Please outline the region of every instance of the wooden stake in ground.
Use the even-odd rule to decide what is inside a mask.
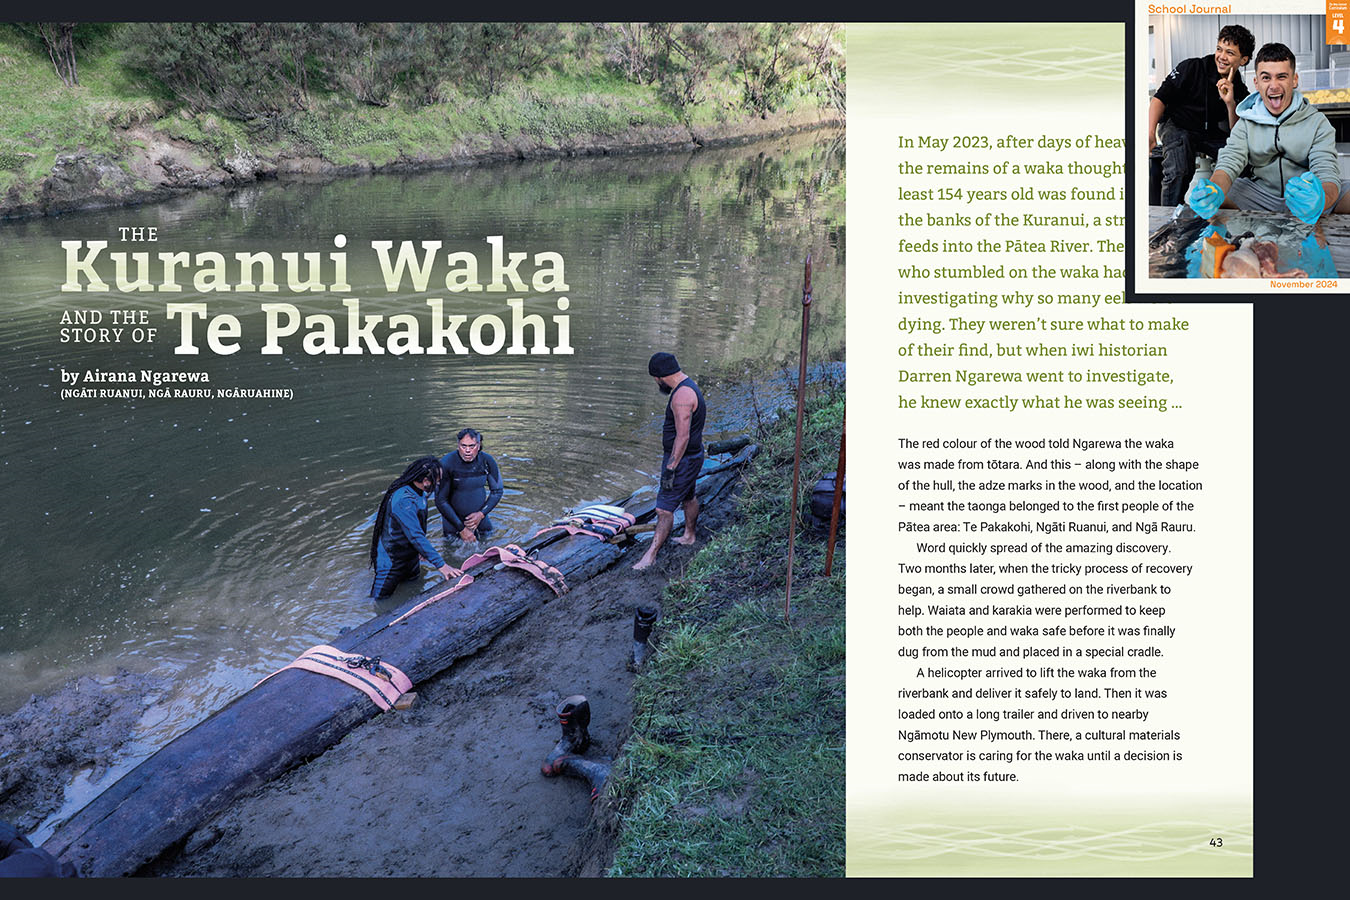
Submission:
[[[846,416],[841,424],[841,439],[835,479],[835,488],[833,498],[826,557],[824,573],[827,577],[831,574],[843,488],[845,476],[845,452]]]
[[[805,262],[804,284],[802,302],[802,320],[801,343],[797,397],[797,414],[792,485],[792,495],[789,519],[790,526],[787,565],[787,578],[784,610],[785,622],[789,620],[791,596],[796,523],[798,515],[798,483],[800,466],[802,431],[804,416],[804,407],[810,308],[812,301],[811,270],[811,256],[808,251]]]

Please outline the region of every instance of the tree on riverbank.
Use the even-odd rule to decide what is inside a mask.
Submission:
[[[35,23],[35,27],[48,51],[49,56],[58,75],[67,86],[78,84],[77,64],[74,49],[74,31],[77,23]]]
[[[78,86],[78,70],[75,46],[77,29],[82,37],[90,31],[98,30],[101,26],[66,22],[35,22],[31,23],[15,23],[11,26],[32,41],[39,42],[45,50],[57,75],[66,87]]]
[[[170,23],[56,23],[46,44],[36,25],[0,24],[0,217],[61,212],[92,203],[144,202],[184,190],[240,184],[284,172],[355,172],[540,155],[706,146],[840,119],[844,109],[843,33],[837,25],[814,23]]]
[[[843,56],[837,25],[802,23],[194,23],[130,23],[120,35],[129,68],[160,83],[172,98],[197,111],[216,111],[239,120],[308,109],[313,90],[380,107],[397,100],[412,108],[435,104],[457,93],[486,98],[508,85],[549,70],[562,75],[587,77],[617,75],[632,83],[656,86],[667,101],[681,108],[738,89],[737,103],[748,112],[762,114],[779,110],[795,94],[819,93],[823,98],[842,98]]]

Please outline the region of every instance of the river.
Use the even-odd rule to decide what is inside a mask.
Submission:
[[[523,538],[570,507],[654,486],[664,401],[644,372],[647,357],[660,348],[675,352],[687,373],[709,382],[710,436],[738,429],[747,419],[744,384],[719,408],[717,382],[756,376],[769,392],[776,369],[796,363],[803,257],[814,255],[813,358],[842,357],[844,328],[844,153],[841,133],[819,132],[733,148],[679,154],[563,159],[329,180],[262,183],[228,193],[203,192],[161,204],[0,223],[0,496],[6,529],[0,556],[0,714],[81,674],[112,675],[120,668],[171,676],[175,685],[137,739],[146,747],[160,745],[304,650],[370,617],[368,549],[374,512],[386,485],[418,455],[448,453],[463,426],[479,429],[506,482],[493,542]],[[305,324],[268,353],[264,304],[290,304],[300,315],[332,318],[339,348],[348,345],[346,301],[356,297],[363,315],[412,315],[428,345],[431,297],[467,320],[457,334],[467,345],[475,318],[496,315],[511,339],[511,297],[542,319],[549,349],[560,345],[555,316],[566,316],[572,353],[379,354],[352,337],[362,353],[308,353]],[[242,282],[233,254],[269,252],[277,265],[278,291],[215,290],[193,279],[201,254],[214,251],[231,264],[224,283]],[[374,241],[408,242],[440,242],[429,284],[385,283]],[[165,293],[163,267],[152,266],[152,291],[118,291],[113,252],[186,253],[175,277],[184,290]],[[210,387],[211,397],[150,397],[151,384],[89,383],[88,373],[205,373],[209,383],[165,383],[164,389]],[[67,275],[65,242],[109,241],[92,266],[112,290],[61,291]],[[184,315],[168,316],[168,304],[206,304],[207,315],[237,318],[237,338],[224,325],[213,353],[203,319],[193,319],[196,354],[179,353]],[[321,253],[323,291],[294,292],[287,283],[282,253]],[[453,252],[473,256],[484,291],[449,292],[444,282]],[[490,291],[494,235],[506,267],[517,252],[525,290]],[[61,396],[77,387],[144,392],[130,398]],[[217,389],[290,391],[290,397],[218,397]],[[132,227],[155,229],[155,243],[122,241]],[[345,292],[332,259],[341,252],[347,261]],[[409,598],[435,577],[399,588]]]

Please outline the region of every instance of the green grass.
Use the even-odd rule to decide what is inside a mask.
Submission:
[[[313,92],[305,110],[264,123],[242,123],[211,112],[192,112],[175,103],[158,84],[139,78],[124,66],[117,25],[78,50],[80,85],[63,86],[39,45],[8,27],[0,27],[0,195],[17,186],[19,201],[32,200],[58,155],[81,151],[123,157],[137,142],[126,129],[146,125],[173,139],[193,144],[203,161],[218,164],[239,149],[268,159],[282,154],[318,156],[340,166],[383,165],[402,160],[439,159],[488,149],[495,140],[559,147],[609,136],[631,135],[635,130],[688,124],[697,127],[749,118],[739,106],[738,87],[731,81],[710,81],[702,103],[684,108],[673,107],[654,86],[634,84],[605,69],[544,73],[525,82],[508,84],[488,98],[468,97],[443,84],[440,103],[414,108],[395,102],[385,107],[367,106],[342,97]]]
[[[79,86],[67,87],[58,78],[49,60],[38,48],[9,27],[0,27],[0,194],[16,184],[30,197],[38,181],[50,171],[57,155],[80,150],[117,156],[122,148],[118,130],[160,118],[169,105],[149,87],[138,83],[122,67],[120,49],[107,36],[79,50]]]
[[[97,68],[86,76],[87,86],[71,89],[65,88],[49,63],[44,69],[27,44],[18,35],[0,28],[0,193],[14,185],[34,182],[52,169],[59,148],[81,146],[94,150],[111,149],[107,126],[99,120],[97,100],[103,100]]]
[[[246,129],[239,123],[213,113],[203,113],[195,114],[185,109],[179,109],[174,113],[158,119],[154,122],[154,130],[172,139],[192,144],[204,152],[214,161],[220,161],[234,152],[236,147],[248,147],[251,141]]]
[[[379,165],[402,156],[445,157],[464,147],[477,148],[490,144],[493,137],[511,141],[522,137],[542,145],[560,146],[573,139],[622,134],[635,127],[675,125],[679,118],[649,90],[617,80],[545,75],[526,83],[507,86],[486,99],[471,98],[446,87],[441,103],[410,110],[395,103],[385,107],[358,106],[332,98],[317,98],[310,109],[288,118],[278,139],[291,142],[340,165],[368,162]]]
[[[824,577],[825,535],[798,529],[791,621],[784,623],[783,608],[794,418],[785,416],[764,436],[760,455],[742,490],[735,524],[724,528],[667,587],[651,659],[635,681],[633,734],[616,762],[609,793],[620,827],[611,876],[842,876],[844,869],[845,688],[844,563],[842,542],[836,549],[832,576]],[[819,473],[835,469],[844,404],[842,384],[823,384],[809,401],[803,448],[803,496]]]

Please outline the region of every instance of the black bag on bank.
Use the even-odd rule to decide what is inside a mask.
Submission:
[[[836,473],[829,473],[818,480],[812,490],[810,498],[810,515],[811,525],[819,527],[828,527],[831,515],[836,484]],[[846,491],[846,475],[844,481],[844,487],[840,497],[840,521],[844,519]]]

